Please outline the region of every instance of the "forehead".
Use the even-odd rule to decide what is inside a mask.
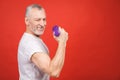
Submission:
[[[46,18],[45,10],[43,9],[40,10],[36,8],[32,8],[34,9],[31,9],[30,14],[31,18]]]

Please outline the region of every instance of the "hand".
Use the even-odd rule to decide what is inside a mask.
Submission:
[[[63,28],[59,27],[60,35],[57,37],[53,35],[53,37],[54,37],[57,42],[58,40],[58,43],[66,43],[68,39],[68,34]]]

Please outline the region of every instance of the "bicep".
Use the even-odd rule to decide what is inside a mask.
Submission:
[[[50,57],[45,53],[41,53],[37,52],[38,53],[34,53],[31,58],[32,62],[40,69],[44,72],[48,73],[48,75],[50,71],[49,70],[50,61]]]

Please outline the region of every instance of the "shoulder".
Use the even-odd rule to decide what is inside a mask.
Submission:
[[[31,35],[27,33],[24,33],[19,43],[19,49],[25,50],[26,51],[27,50],[40,49],[39,47],[41,46],[38,45],[38,41]]]
[[[37,41],[34,36],[28,33],[24,33],[20,41],[21,44],[28,44],[37,43]]]

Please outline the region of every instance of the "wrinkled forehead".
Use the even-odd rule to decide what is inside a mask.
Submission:
[[[33,18],[46,18],[46,14],[44,9],[38,10],[40,9],[34,8],[32,9],[31,9],[30,13],[30,17]]]

